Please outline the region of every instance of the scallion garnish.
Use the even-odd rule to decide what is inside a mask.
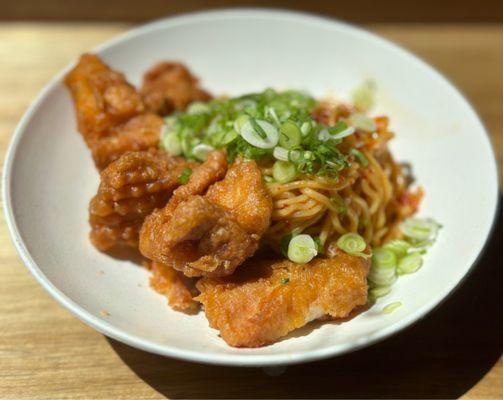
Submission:
[[[374,121],[369,117],[363,114],[359,113],[354,113],[349,116],[349,122],[356,128],[362,131],[371,133],[376,131],[377,127]]]
[[[279,144],[283,147],[287,149],[292,149],[298,147],[301,143],[301,132],[298,126],[293,122],[293,121],[289,120],[281,125],[280,129]]]
[[[289,161],[289,151],[286,149],[282,147],[278,146],[276,146],[273,151],[273,156],[278,160],[285,161]]]
[[[288,249],[291,238],[292,240],[293,235],[292,234],[288,234],[284,236],[283,236],[280,241],[280,251],[282,255],[286,258],[288,258]]]
[[[348,155],[342,153],[338,148],[342,138],[350,134],[353,128],[340,121],[330,127],[316,121],[311,114],[316,104],[313,98],[301,92],[295,91],[278,92],[271,89],[230,99],[215,99],[208,103],[192,103],[186,113],[177,113],[167,118],[160,144],[174,154],[182,155],[186,158],[200,160],[204,158],[207,146],[217,149],[226,147],[229,161],[233,161],[238,154],[247,159],[275,158],[293,163],[297,172],[337,178],[340,171],[349,166]],[[328,135],[325,141],[318,139],[318,133],[325,129]],[[279,142],[280,148],[285,149],[288,153],[275,150]]]
[[[352,100],[354,105],[358,108],[363,111],[367,111],[372,108],[375,102],[375,97],[376,85],[373,80],[367,80],[354,90],[352,94]]]
[[[189,180],[190,177],[192,173],[192,169],[190,168],[185,168],[181,173],[178,179],[181,184],[186,184]]]
[[[421,254],[415,252],[405,256],[399,260],[397,267],[397,274],[400,275],[410,274],[415,272],[422,266],[423,260]]]
[[[317,247],[315,242],[312,237],[306,234],[301,234],[293,237],[290,241],[288,247],[288,257],[292,262],[303,264],[307,263],[313,259],[317,254]]]
[[[402,303],[400,302],[394,302],[385,306],[382,310],[383,313],[385,314],[389,314],[396,310],[397,309],[402,306]]]
[[[359,235],[355,233],[346,233],[339,238],[336,243],[339,248],[345,252],[351,255],[367,258],[370,256],[363,251],[366,249],[367,245],[364,239]]]
[[[354,148],[350,150],[351,154],[353,154],[357,160],[363,167],[367,167],[369,163],[369,162],[366,156],[360,151],[355,148]]]
[[[396,279],[397,260],[396,256],[391,250],[383,248],[373,248],[371,269],[368,277],[369,281],[378,286],[390,286]]]
[[[242,124],[239,132],[244,140],[255,147],[262,149],[272,149],[277,145],[279,138],[278,131],[273,125],[266,121],[262,120],[256,120],[251,118]]]
[[[273,166],[273,176],[274,180],[280,183],[287,183],[292,181],[297,177],[297,172],[295,166],[291,163],[287,161],[276,161]]]
[[[411,244],[405,241],[406,240],[394,239],[384,245],[383,248],[388,249],[395,253],[396,257],[399,258],[404,257],[411,248]]]
[[[428,218],[424,219],[416,218],[411,218],[402,223],[400,227],[404,235],[417,247],[425,246],[431,243],[436,237],[441,226],[433,220]]]
[[[161,145],[167,152],[173,156],[178,156],[182,154],[182,146],[178,137],[175,132],[170,132],[172,133],[167,133],[163,135],[161,141]]]
[[[374,302],[378,299],[385,296],[391,292],[391,286],[378,286],[371,288],[369,291],[369,301],[373,303]]]
[[[192,152],[195,158],[201,161],[205,161],[207,157],[210,152],[214,150],[215,149],[211,146],[207,144],[202,143],[197,145],[193,148]]]

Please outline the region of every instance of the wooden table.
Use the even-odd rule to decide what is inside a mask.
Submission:
[[[500,214],[499,223],[488,249],[473,274],[455,294],[428,316],[414,326],[384,342],[348,355],[320,362],[290,367],[279,377],[268,376],[262,370],[218,367],[192,364],[151,355],[106,338],[79,321],[57,304],[35,281],[20,261],[12,245],[2,216],[0,227],[0,398],[129,398],[138,399],[188,397],[372,397],[503,398],[503,321],[501,309],[503,262],[498,244],[503,240],[503,225]],[[503,151],[503,25],[378,25],[369,29],[400,43],[426,59],[452,79],[469,97],[481,115],[491,133],[502,171]],[[2,23],[0,29],[0,150],[2,159],[12,132],[18,120],[36,94],[55,72],[92,46],[126,29],[125,25],[103,24],[40,24]]]

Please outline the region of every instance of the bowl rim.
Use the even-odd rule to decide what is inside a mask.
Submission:
[[[482,139],[492,157],[488,162],[496,178],[493,188],[495,194],[491,204],[493,208],[490,226],[484,227],[484,243],[475,259],[460,279],[446,287],[441,293],[417,310],[405,316],[400,320],[361,339],[295,354],[286,353],[282,354],[257,355],[248,353],[238,354],[207,354],[192,350],[187,350],[166,344],[161,345],[123,331],[112,324],[95,316],[65,295],[46,277],[31,256],[20,234],[12,208],[11,174],[18,145],[30,120],[52,90],[61,83],[64,75],[73,67],[74,63],[69,64],[52,78],[39,93],[23,115],[16,127],[10,141],[5,158],[2,179],[3,208],[9,233],[20,258],[42,287],[55,299],[79,319],[103,334],[133,347],[149,352],[182,360],[217,365],[250,366],[269,366],[293,364],[312,361],[343,354],[365,347],[382,340],[408,327],[422,318],[452,294],[473,270],[484,251],[495,225],[498,206],[498,171],[494,152],[489,134],[472,106],[460,90],[439,72],[420,58],[396,44],[362,28],[331,18],[309,13],[273,8],[229,8],[183,14],[159,19],[127,31],[95,47],[90,51],[98,53],[137,36],[153,31],[161,27],[174,27],[178,25],[191,24],[224,17],[243,18],[251,17],[293,20],[310,23],[316,26],[336,27],[361,38],[392,50],[420,66],[435,78],[441,80],[459,95],[460,100],[469,111],[474,121],[485,135]]]

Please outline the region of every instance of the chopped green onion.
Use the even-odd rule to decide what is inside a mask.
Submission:
[[[355,233],[346,233],[339,238],[336,243],[338,247],[347,253],[351,255],[358,256],[366,258],[370,256],[363,251],[366,249],[367,245],[364,239],[359,235]]]
[[[375,248],[373,251],[372,260],[372,264],[368,278],[370,282],[378,286],[384,286],[391,285],[396,279],[396,275],[397,259],[395,253],[388,249],[380,248]]]
[[[317,248],[318,254],[323,254],[324,250],[323,245],[319,236],[317,236],[312,239],[315,241]]]
[[[305,121],[307,122],[302,123],[301,128],[300,128],[302,136],[306,136],[310,133],[313,126],[313,124],[309,122]]]
[[[205,161],[209,153],[213,151],[215,149],[211,146],[206,144],[198,144],[192,150],[194,157],[201,161]]]
[[[161,144],[164,149],[170,154],[173,156],[178,156],[182,154],[182,145],[176,133],[172,132],[168,132],[170,133],[162,134],[161,139]]]
[[[218,143],[218,146],[223,146],[227,145],[233,141],[234,139],[238,137],[238,133],[233,129],[229,129],[231,130],[225,131],[223,135],[222,134]]]
[[[353,127],[349,127],[344,130],[338,133],[329,135],[331,136],[329,137],[334,140],[342,139],[355,133],[355,128]]]
[[[291,149],[295,148],[299,146],[301,142],[301,131],[295,123],[289,120],[281,125],[280,129],[279,144],[283,147],[287,149]]]
[[[192,169],[190,168],[185,168],[181,173],[178,179],[181,184],[186,184],[189,180],[190,177],[192,173]]]
[[[234,122],[234,129],[238,132],[240,132],[241,129],[244,124],[249,121],[250,117],[247,115],[243,114],[236,118],[236,119]]]
[[[330,138],[330,134],[328,130],[329,129],[322,129],[318,134],[317,136],[318,140],[325,142],[329,140]]]
[[[273,125],[266,121],[262,120],[249,119],[241,125],[239,132],[245,141],[246,140],[249,144],[262,149],[272,149],[278,144],[279,136],[277,129]]]
[[[411,245],[407,242],[403,240],[398,239],[394,239],[384,245],[383,248],[388,249],[395,253],[395,254],[397,258],[401,258],[405,256],[408,252],[411,247]]]
[[[396,310],[397,309],[402,306],[402,303],[400,302],[394,302],[389,304],[382,309],[382,312],[385,314],[389,314]]]
[[[286,284],[290,282],[290,279],[288,278],[281,278],[281,281],[280,279],[281,284]]]
[[[358,161],[363,167],[367,167],[369,163],[369,162],[366,156],[360,151],[355,148],[352,148],[350,152],[353,154]]]
[[[313,152],[309,151],[304,151],[302,154],[305,159],[308,160],[314,160],[315,157],[314,156]]]
[[[400,227],[404,235],[416,245],[424,245],[428,244],[436,238],[440,225],[432,219],[411,218],[402,223]]]
[[[354,113],[349,116],[349,122],[356,128],[362,131],[369,132],[369,133],[374,132],[377,128],[377,127],[374,121],[369,117],[363,114],[359,113]]]
[[[249,121],[255,132],[257,134],[263,139],[267,139],[267,135],[263,128],[261,124],[259,124],[255,118],[250,118],[250,120]]]
[[[366,111],[370,109],[374,106],[375,100],[375,95],[376,85],[373,80],[367,80],[354,90],[352,94],[352,100],[355,106],[361,110]]]
[[[294,237],[290,240],[288,248],[288,258],[293,262],[303,264],[310,262],[317,254],[316,244],[311,236],[305,234],[301,234]]]
[[[210,112],[210,108],[208,104],[200,102],[192,102],[188,107],[186,112],[189,114],[199,114],[206,113]]]
[[[369,290],[369,300],[370,302],[374,302],[378,299],[385,296],[391,292],[391,286],[377,286]]]
[[[291,238],[292,240],[293,235],[292,234],[288,234],[284,236],[283,236],[280,241],[280,251],[282,255],[286,258],[288,258],[288,248]]]
[[[421,254],[415,252],[407,255],[398,261],[397,271],[398,275],[402,275],[409,274],[416,272],[422,265],[423,261]]]
[[[295,166],[291,163],[287,161],[276,161],[273,166],[273,177],[277,182],[282,183],[287,183],[292,181],[297,177],[297,172]]]
[[[278,146],[276,146],[273,151],[273,156],[278,160],[285,161],[289,161],[289,151],[286,149],[282,147]]]
[[[265,113],[269,115],[270,115],[271,119],[278,125],[280,124],[280,121],[278,117],[274,108],[272,107],[266,107],[265,109]]]

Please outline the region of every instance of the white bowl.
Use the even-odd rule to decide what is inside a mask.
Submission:
[[[391,145],[396,158],[412,162],[418,180],[427,192],[419,214],[433,217],[443,224],[439,239],[427,255],[424,266],[418,273],[400,279],[390,294],[370,310],[343,324],[318,324],[315,329],[305,329],[273,345],[257,349],[238,349],[227,346],[209,326],[203,312],[191,317],[170,310],[162,297],[149,288],[147,272],[130,261],[114,259],[93,249],[88,239],[87,206],[98,185],[98,176],[88,151],[76,129],[76,123],[70,96],[62,83],[63,71],[49,83],[23,117],[15,132],[6,159],[3,180],[5,212],[12,237],[20,256],[41,285],[58,301],[79,318],[106,335],[146,351],[193,361],[233,365],[271,365],[303,362],[344,353],[380,340],[406,327],[426,314],[448,295],[467,274],[479,255],[490,232],[497,204],[497,168],[487,134],[476,114],[460,93],[436,71],[406,51],[372,34],[346,24],[314,16],[282,11],[237,9],[186,15],[154,22],[114,39],[96,50],[112,66],[123,71],[132,82],[137,84],[146,69],[161,58],[181,60],[191,67],[213,93],[239,94],[268,87],[305,89],[318,96],[332,92],[343,98],[365,78],[372,77],[378,84],[378,111],[389,115],[397,136]],[[381,313],[382,305],[399,300],[404,305],[389,316]]]

